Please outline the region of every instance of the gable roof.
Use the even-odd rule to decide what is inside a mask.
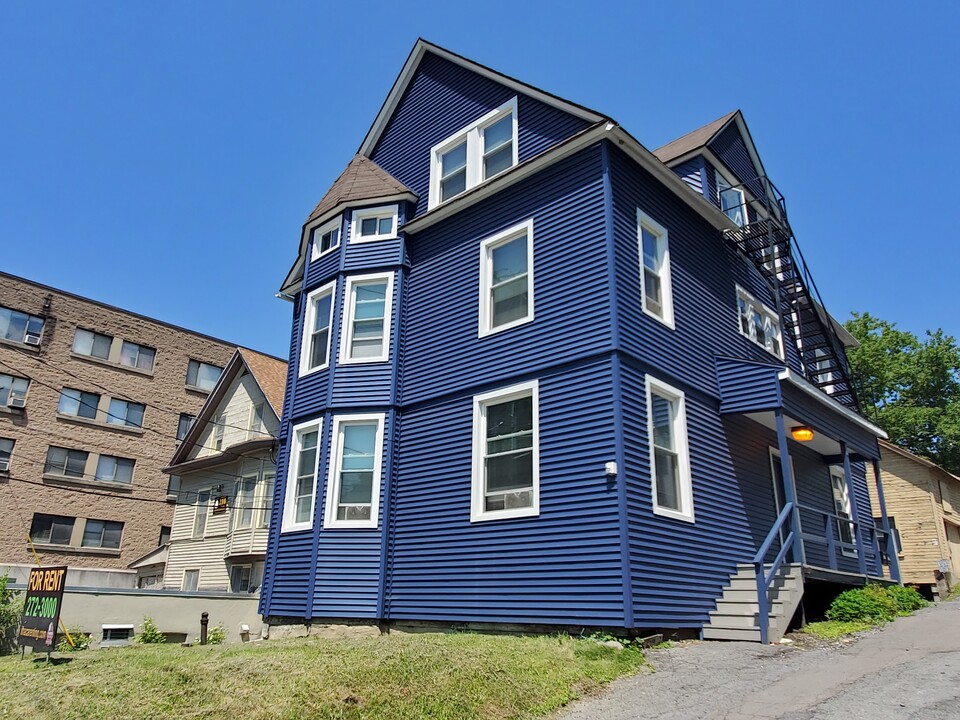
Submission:
[[[413,78],[420,63],[427,52],[431,53],[519,92],[592,123],[609,119],[607,116],[578,104],[566,100],[480,64],[419,38],[414,46],[374,122],[361,144],[358,153],[366,156],[372,153],[396,108]]]
[[[246,369],[254,379],[267,401],[270,410],[278,422],[281,416],[287,368],[287,362],[244,348],[237,348],[203,405],[187,433],[177,448],[165,471],[188,461],[191,449],[197,444],[204,429],[212,420],[214,414],[226,398],[227,391],[235,379]]]
[[[416,193],[388,173],[367,157],[357,153],[323,197],[307,219],[308,224],[326,215],[339,206],[355,202],[405,194],[411,194],[414,200],[418,197]]]
[[[899,446],[889,441],[881,439],[880,444],[882,450],[888,450],[900,455],[905,458],[912,461],[943,474],[952,479],[960,482],[960,477],[951,473],[947,470],[928,459],[911,452],[905,448]],[[881,457],[881,469],[883,469],[883,462]]]
[[[654,150],[653,154],[664,163],[668,163],[672,160],[706,145],[721,132],[740,110],[734,110],[729,113]]]

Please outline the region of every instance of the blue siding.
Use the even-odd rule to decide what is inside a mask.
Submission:
[[[398,473],[388,587],[390,619],[622,625],[623,611],[616,486],[604,474],[604,466],[615,454],[610,360],[560,369],[539,376],[541,514],[537,517],[470,523],[472,428],[472,395],[465,395],[410,411],[404,415],[400,440],[403,456]]]
[[[760,174],[760,169],[754,165],[738,127],[736,123],[731,123],[725,130],[710,143],[709,147],[716,155],[737,177],[740,182],[745,184],[747,188],[754,197],[761,198],[765,196],[762,184],[757,178]]]
[[[872,459],[879,459],[879,448],[876,437],[866,430],[845,419],[836,411],[831,411],[805,393],[791,386],[785,385],[782,390],[784,409],[792,417],[801,418],[813,428],[834,438],[846,440],[851,451]]]
[[[779,373],[782,367],[725,358],[717,358],[716,363],[717,377],[721,401],[720,406],[720,413],[742,413],[776,408],[781,406]]]
[[[610,345],[603,234],[603,197],[600,147],[593,147],[557,165],[414,236],[409,242],[411,263],[406,300],[407,319],[404,326],[402,404],[408,405],[457,389],[591,355]],[[484,239],[529,218],[533,219],[534,322],[478,338],[480,244]],[[445,372],[436,371],[440,363]]]
[[[695,191],[700,195],[704,195],[703,184],[703,172],[705,162],[703,157],[698,155],[670,168]]]
[[[433,54],[427,52],[371,155],[372,160],[416,193],[420,198],[416,215],[425,212],[428,204],[430,153],[432,147],[513,98],[518,96],[518,158],[521,163],[589,126],[586,121],[524,95]]]

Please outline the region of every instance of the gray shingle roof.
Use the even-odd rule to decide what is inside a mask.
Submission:
[[[320,201],[308,218],[308,223],[322,216],[341,204],[348,202],[366,200],[405,194],[416,196],[414,192],[392,176],[367,157],[358,154],[350,162]]]
[[[654,155],[662,162],[666,163],[691,151],[706,145],[739,111],[735,110],[720,118],[673,141],[653,151]]]

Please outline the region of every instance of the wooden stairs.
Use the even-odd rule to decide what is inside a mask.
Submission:
[[[703,626],[703,639],[718,640],[761,641],[756,574],[753,564],[739,564],[717,604],[716,610],[710,612],[710,622]],[[784,564],[780,568],[768,591],[769,609],[768,642],[777,642],[783,637],[803,596],[803,578],[801,564]]]

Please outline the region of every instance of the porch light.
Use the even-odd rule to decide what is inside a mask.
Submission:
[[[812,440],[814,436],[814,432],[810,427],[804,426],[796,426],[791,429],[791,434],[794,440],[801,442],[808,442]]]

